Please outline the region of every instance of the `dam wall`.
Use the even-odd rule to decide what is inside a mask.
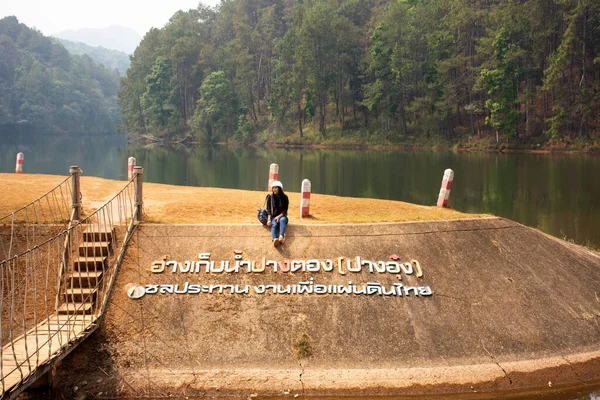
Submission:
[[[600,380],[600,254],[505,219],[487,218],[470,220],[352,225],[290,225],[285,244],[274,249],[268,229],[255,225],[158,225],[142,223],[134,232],[100,328],[64,360],[54,375],[54,389],[63,396],[276,395],[350,395],[447,393],[539,388]]]

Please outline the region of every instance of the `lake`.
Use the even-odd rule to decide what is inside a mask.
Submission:
[[[448,206],[467,213],[487,213],[511,219],[553,235],[595,248],[600,248],[600,179],[600,157],[580,154],[513,154],[434,151],[298,149],[264,148],[232,148],[225,146],[164,146],[130,147],[122,136],[65,138],[12,136],[0,138],[0,152],[3,161],[0,172],[13,172],[17,152],[25,153],[24,173],[42,173],[66,175],[70,165],[80,165],[84,175],[124,180],[127,173],[127,158],[132,155],[144,169],[144,181],[180,185],[230,188],[266,191],[270,163],[279,163],[279,177],[287,191],[299,192],[302,179],[311,180],[313,193],[397,200],[424,205],[436,204],[444,170],[450,168],[456,171]]]

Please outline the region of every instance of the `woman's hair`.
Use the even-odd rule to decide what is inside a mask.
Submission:
[[[281,196],[285,195],[285,193],[282,187],[278,186],[275,186],[279,188],[279,195]],[[271,195],[273,192],[273,186],[271,189]]]

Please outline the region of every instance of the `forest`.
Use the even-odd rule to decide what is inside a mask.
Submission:
[[[586,0],[224,0],[215,8],[200,5],[197,9],[176,13],[162,29],[153,29],[147,33],[131,58],[131,66],[120,84],[118,96],[123,130],[170,140],[188,139],[205,142],[268,142],[284,144],[344,144],[445,143],[498,146],[525,144],[529,146],[569,145],[586,146],[598,144],[600,97],[600,2]]]
[[[39,31],[29,28],[12,16],[0,19],[0,134],[6,135],[18,133],[23,134],[38,133],[60,135],[93,135],[115,133],[115,128],[120,122],[120,113],[117,102],[117,94],[119,82],[119,73],[116,69],[110,70],[85,55],[71,55],[60,42],[42,35]]]

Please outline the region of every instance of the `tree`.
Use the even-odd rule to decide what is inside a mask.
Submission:
[[[502,132],[508,140],[518,135],[517,130],[519,117],[515,107],[516,98],[515,95],[515,84],[523,77],[523,72],[522,68],[518,67],[514,61],[512,56],[519,52],[519,48],[512,43],[505,30],[501,30],[497,36],[493,44],[497,61],[497,68],[492,70],[484,68],[481,71],[481,76],[482,84],[486,91],[489,97],[486,101],[486,105],[490,112],[490,116],[485,121],[496,131],[496,144],[499,140],[499,132]]]
[[[172,87],[173,72],[171,63],[166,57],[158,57],[153,67],[151,72],[146,78],[146,90],[141,99],[141,103],[144,116],[151,123],[153,127],[157,128],[161,137],[164,133],[169,139],[180,121],[179,107],[173,95],[174,91]]]
[[[131,132],[142,132],[146,134],[150,134],[147,118],[144,113],[141,100],[146,90],[146,78],[151,71],[157,56],[162,47],[160,43],[160,30],[152,28],[145,36],[131,58],[131,64],[125,77],[120,80],[118,96],[118,101],[121,111],[121,116],[124,130]]]
[[[238,117],[238,113],[237,98],[230,81],[226,78],[223,71],[218,71],[212,73],[205,79],[200,88],[200,98],[197,103],[194,115],[190,123],[191,128],[194,135],[199,138],[211,142],[221,139],[228,139],[234,134],[237,127]]]
[[[284,123],[291,117],[297,120],[300,137],[303,137],[303,122],[305,111],[303,106],[305,103],[306,73],[300,62],[295,56],[297,53],[297,31],[291,28],[276,45],[272,62],[273,68],[273,75],[271,89],[269,99],[269,109],[272,115],[273,122]]]
[[[306,12],[300,30],[299,44],[296,55],[297,60],[301,63],[300,68],[302,72],[306,71],[306,76],[309,84],[315,88],[317,96],[319,115],[319,130],[322,136],[326,137],[326,114],[329,90],[334,81],[335,73],[335,36],[331,34],[332,30],[332,16],[336,13],[327,2],[316,2]]]
[[[600,6],[593,2],[586,0],[566,0],[559,3],[565,7],[565,23],[566,27],[559,45],[549,58],[548,66],[544,72],[544,90],[555,98],[551,116],[546,119],[549,125],[547,134],[553,140],[558,140],[563,136],[563,132],[571,132],[575,131],[584,138],[589,138],[589,120],[592,113],[592,105],[600,96],[597,89],[598,84],[590,79],[590,67],[597,64],[594,60],[600,49],[598,38],[600,31],[598,20],[600,16]]]
[[[411,99],[411,90],[413,86],[413,76],[417,69],[416,61],[411,53],[411,48],[416,45],[414,34],[414,28],[411,23],[410,4],[405,1],[400,1],[389,6],[384,15],[383,20],[376,28],[370,39],[371,45],[370,55],[371,59],[368,71],[372,74],[372,82],[365,85],[365,98],[363,102],[369,110],[374,111],[383,116],[383,125],[387,135],[391,128],[395,119],[400,116],[402,133],[407,136],[407,120],[406,109]]]

